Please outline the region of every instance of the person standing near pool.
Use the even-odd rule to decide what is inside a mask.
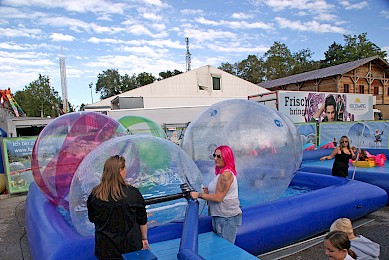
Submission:
[[[95,225],[95,256],[100,259],[122,259],[122,254],[126,253],[150,248],[147,238],[147,216],[144,199],[138,189],[125,182],[126,171],[125,160],[122,156],[115,155],[107,159],[104,165],[102,176],[101,183],[93,189],[87,200],[88,216],[89,220]]]
[[[208,186],[208,188],[204,188],[203,193],[195,192],[191,192],[191,196],[194,200],[199,198],[208,201],[209,213],[212,217],[212,226],[215,233],[221,237],[234,244],[235,243],[237,231],[242,222],[242,213],[238,196],[238,185],[233,152],[229,146],[220,146],[215,149],[213,154],[215,165],[215,172],[216,176],[211,181]]]
[[[355,160],[356,156],[350,146],[349,140],[347,136],[342,136],[339,141],[339,146],[335,147],[332,152],[329,156],[324,156],[320,158],[321,161],[328,160],[335,158],[332,169],[332,176],[347,177],[348,175],[349,159],[351,159]]]

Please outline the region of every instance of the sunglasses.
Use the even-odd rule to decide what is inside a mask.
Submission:
[[[213,155],[214,159],[216,157],[220,159],[222,158],[222,156],[218,154],[217,156],[214,152]]]
[[[347,140],[343,140],[343,141],[340,142],[342,143],[348,143],[348,141]]]

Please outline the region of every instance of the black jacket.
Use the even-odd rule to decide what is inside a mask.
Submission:
[[[88,215],[89,220],[95,224],[95,253],[96,257],[104,259],[122,259],[122,254],[130,252],[137,251],[142,249],[142,240],[140,226],[147,223],[147,215],[145,207],[145,202],[141,194],[137,188],[130,186],[123,186],[123,190],[126,196],[116,202],[111,197],[108,202],[99,200],[93,193],[90,194],[87,201]]]

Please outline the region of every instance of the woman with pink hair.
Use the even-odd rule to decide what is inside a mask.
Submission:
[[[203,188],[203,193],[195,192],[191,192],[192,199],[203,199],[208,201],[209,213],[212,217],[212,221],[213,231],[221,237],[234,244],[235,242],[237,231],[242,222],[242,213],[238,196],[238,186],[233,152],[229,146],[223,146],[216,147],[213,156],[215,163],[215,173],[216,175],[210,183],[209,182],[208,188]]]

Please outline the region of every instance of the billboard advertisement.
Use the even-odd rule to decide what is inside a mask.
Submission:
[[[347,136],[349,138],[350,146],[353,146],[363,148],[373,148],[388,149],[389,145],[389,136],[388,131],[389,121],[371,121],[367,122],[361,122],[331,123],[320,124],[320,146],[337,141],[343,136]]]
[[[8,190],[10,194],[19,193],[28,191],[30,185],[34,180],[32,173],[31,164],[31,159],[33,147],[37,138],[36,136],[34,137],[6,138],[2,138],[3,144],[3,154],[4,170],[7,176],[7,184]]]
[[[342,121],[347,122],[351,121],[374,120],[373,107],[373,96],[369,94],[333,93],[329,92],[288,91],[278,91],[278,110],[289,117],[294,123],[305,122],[315,122]]]

